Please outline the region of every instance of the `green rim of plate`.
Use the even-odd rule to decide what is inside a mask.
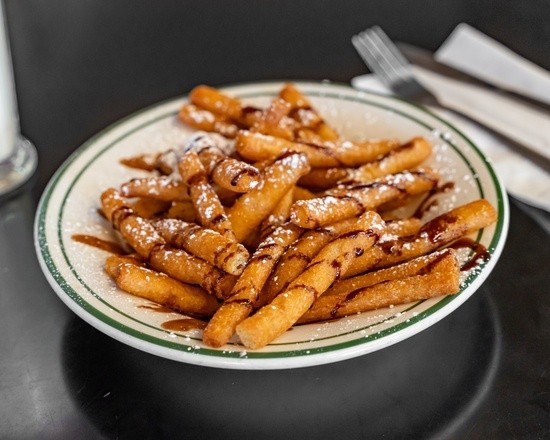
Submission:
[[[48,184],[41,199],[37,212],[35,224],[35,234],[38,252],[52,278],[66,295],[80,308],[105,324],[131,337],[180,352],[228,358],[242,358],[242,346],[235,344],[235,350],[216,350],[183,343],[179,340],[174,342],[150,335],[128,326],[108,316],[83,299],[59,272],[49,250],[45,228],[46,217],[52,195],[57,188],[57,184],[74,162],[86,151],[96,145],[97,141],[123,124],[162,105],[182,100],[182,97],[151,106],[118,121],[91,138],[79,148],[61,165]],[[354,90],[354,96],[344,95],[335,91],[330,92],[317,90],[307,92],[308,96],[330,98],[361,103],[391,111],[422,126],[432,132],[435,128],[407,113],[396,109],[391,106],[369,100],[368,95],[404,103],[431,116],[450,128],[466,142],[479,157],[490,175],[496,192],[498,217],[492,239],[487,248],[492,255],[501,239],[505,228],[506,208],[505,195],[494,170],[483,154],[473,142],[459,130],[447,121],[422,107],[407,103],[394,96],[375,93],[359,92],[346,85],[337,85],[348,92]],[[314,355],[343,349],[364,344],[394,334],[423,320],[457,299],[479,276],[487,263],[483,263],[478,271],[469,275],[464,281],[458,294],[444,297],[430,307],[402,322],[373,334],[321,347],[272,352],[250,351],[243,360],[250,359],[272,359]],[[66,202],[75,184],[90,165],[101,156],[117,145],[123,139],[144,128],[165,118],[173,118],[178,112],[171,111],[145,121],[141,124],[127,131],[95,154],[79,171],[73,178],[64,195],[59,210],[62,214],[58,217],[57,234],[63,256],[70,270],[80,284],[98,300],[121,315],[144,326],[166,333],[170,332],[141,321],[114,307],[89,287],[81,278],[66,254],[62,233],[63,214]],[[475,179],[480,198],[485,196],[484,191],[474,167],[457,145],[449,139],[440,137],[461,159],[468,167]],[[316,341],[341,337],[353,333],[359,333],[392,318],[390,317],[353,330],[324,338],[316,338]],[[275,96],[273,92],[258,91],[246,93],[237,93],[238,98],[270,97]],[[325,85],[320,83],[293,81],[303,87],[312,86],[318,88]],[[286,343],[272,343],[271,346],[297,345],[310,341],[294,341]],[[418,301],[403,311],[411,311],[425,301]],[[483,231],[479,231],[477,241],[481,239]],[[258,83],[260,87],[268,83]],[[239,85],[223,89],[229,90]]]

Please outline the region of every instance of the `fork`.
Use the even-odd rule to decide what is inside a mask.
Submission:
[[[377,77],[393,92],[405,100],[440,109],[449,110],[462,116],[482,126],[487,130],[504,140],[524,156],[550,173],[550,161],[544,156],[505,134],[474,119],[468,115],[441,103],[436,96],[421,85],[414,77],[412,66],[383,30],[378,26],[374,26],[352,37],[352,43],[364,62]]]
[[[352,43],[359,54],[366,64],[381,80],[386,85],[397,95],[407,100],[430,106],[443,107],[438,101],[436,97],[419,83],[414,77],[411,65],[383,30],[378,26],[374,26],[352,37]]]

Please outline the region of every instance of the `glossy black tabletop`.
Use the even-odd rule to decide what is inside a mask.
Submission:
[[[329,365],[278,371],[235,371],[182,364],[144,353],[108,337],[78,318],[61,302],[44,277],[35,256],[32,232],[35,209],[44,186],[61,163],[89,137],[128,114],[168,98],[184,95],[198,83],[217,85],[269,79],[327,79],[344,83],[366,71],[350,42],[351,35],[373,24],[379,24],[395,39],[435,50],[458,23],[464,20],[542,66],[550,70],[550,5],[547,1],[447,0],[432,2],[401,0],[341,1],[211,1],[6,0],[22,131],[37,147],[40,162],[35,178],[19,192],[0,203],[0,439],[159,439],[163,438],[206,439],[350,439],[393,438],[550,439],[550,230],[547,216],[510,198],[511,218],[507,244],[496,267],[482,287],[455,312],[423,332],[381,351]]]

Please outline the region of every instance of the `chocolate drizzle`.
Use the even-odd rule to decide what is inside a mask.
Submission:
[[[463,237],[452,244],[450,247],[454,249],[459,249],[466,248],[471,250],[473,254],[468,261],[464,263],[461,267],[461,271],[468,271],[477,267],[481,262],[488,261],[491,255],[484,245],[478,243],[471,239],[467,237]]]
[[[287,259],[287,261],[289,261],[293,259],[298,259],[304,261],[308,263],[311,261],[311,257],[301,252],[293,252]]]
[[[412,216],[416,218],[422,219],[425,213],[434,207],[437,206],[438,202],[434,197],[439,194],[445,193],[451,190],[455,187],[455,182],[446,182],[446,183],[439,185],[433,187],[419,205],[415,211]]]
[[[420,229],[419,234],[425,233],[428,237],[431,242],[436,243],[442,239],[448,227],[448,225],[456,222],[459,220],[457,217],[447,213],[433,219],[427,223]]]
[[[331,262],[331,266],[334,270],[335,268],[335,280],[337,280],[340,278],[341,272],[342,262],[338,260],[334,260]]]
[[[161,326],[164,329],[172,331],[184,331],[204,329],[208,323],[199,319],[191,318],[184,318],[180,319],[170,320],[162,323]]]
[[[88,245],[111,253],[119,255],[124,255],[128,253],[118,243],[106,240],[101,239],[97,237],[90,235],[75,234],[71,236],[74,241]]]
[[[231,187],[232,186],[236,186],[241,178],[244,176],[249,176],[253,178],[257,178],[259,176],[259,172],[256,170],[252,168],[241,168],[233,177],[230,182]]]

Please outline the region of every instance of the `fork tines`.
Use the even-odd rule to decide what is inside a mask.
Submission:
[[[385,82],[393,83],[400,80],[405,80],[411,78],[412,74],[412,70],[410,64],[404,57],[399,50],[382,29],[378,26],[374,26],[352,37],[352,43],[361,57],[370,69]]]

